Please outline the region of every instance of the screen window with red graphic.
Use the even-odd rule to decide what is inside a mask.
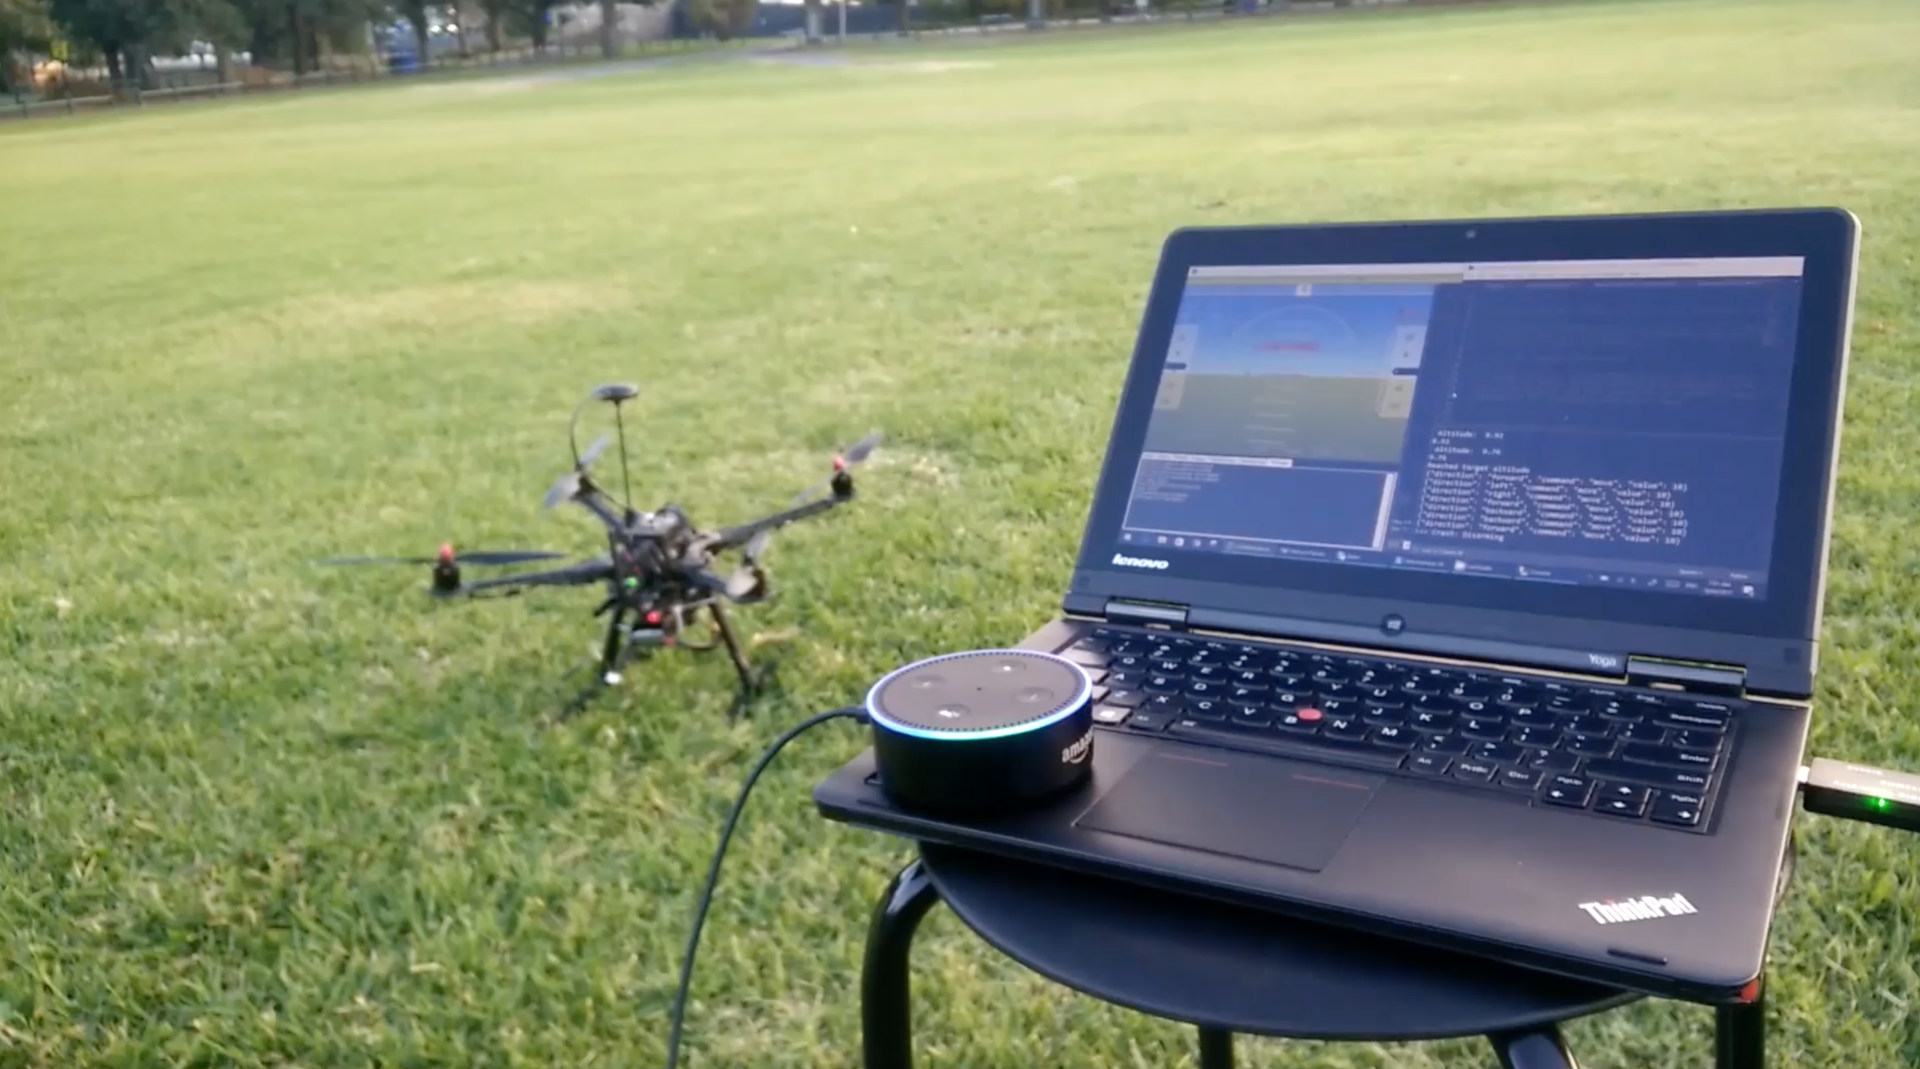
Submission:
[[[1124,547],[1241,554],[1738,597],[1764,597],[1797,324],[1801,263],[1796,257],[1757,259],[1193,268],[1182,296],[1120,536]]]

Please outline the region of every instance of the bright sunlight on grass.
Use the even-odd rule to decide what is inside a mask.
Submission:
[[[0,474],[0,604],[12,654],[0,668],[0,1066],[658,1065],[681,944],[716,828],[750,760],[778,731],[911,657],[1016,639],[1057,606],[1159,241],[1180,224],[1815,203],[1855,209],[1866,233],[1815,742],[1819,752],[1920,767],[1920,543],[1912,537],[1920,448],[1920,7],[1909,0],[1601,0],[1270,19],[1247,25],[1057,34],[1010,43],[862,47],[846,65],[731,60],[567,82],[473,79],[19,123],[0,131]],[[780,502],[821,477],[834,444],[886,429],[857,507],[775,541],[776,602],[738,615],[783,688],[747,722],[725,722],[732,675],[721,658],[655,660],[580,719],[548,724],[597,637],[586,594],[449,607],[423,597],[424,572],[322,569],[307,562],[334,553],[430,552],[438,542],[590,550],[592,527],[538,503],[566,463],[565,416],[586,388],[638,380],[642,496],[716,524]],[[816,818],[807,790],[863,741],[838,724],[791,746],[754,796],[708,925],[689,1020],[691,1065],[838,1068],[858,1061],[855,990],[868,907],[907,849]],[[1801,872],[1774,934],[1772,1064],[1893,1068],[1920,1064],[1920,846],[1893,833],[1811,817],[1801,822]],[[1072,995],[1012,965],[936,912],[915,957],[921,1066],[1191,1066],[1192,1030]],[[1706,1065],[1710,1011],[1647,1001],[1570,1028],[1583,1065]],[[1467,1040],[1383,1049],[1252,1041],[1243,1062],[1257,1066],[1481,1066],[1488,1049]]]

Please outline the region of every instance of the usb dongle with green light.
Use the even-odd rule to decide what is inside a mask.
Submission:
[[[1920,776],[1825,758],[1817,758],[1801,770],[1800,791],[1806,811],[1845,819],[1881,825],[1912,832],[1920,832]]]

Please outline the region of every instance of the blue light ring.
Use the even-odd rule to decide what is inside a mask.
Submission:
[[[943,740],[976,740],[1005,737],[1042,729],[1067,718],[1083,707],[1091,697],[1092,683],[1083,666],[1055,654],[1036,650],[1000,649],[964,651],[937,656],[900,667],[886,674],[869,689],[864,705],[870,720],[900,734],[921,738]],[[1063,705],[1058,711],[1039,720],[1007,725],[1003,727],[969,732],[935,731],[904,723],[886,715],[878,709],[875,700],[885,686],[904,673],[933,664],[954,659],[1007,654],[1048,659],[1071,668],[1081,684],[1073,700]]]

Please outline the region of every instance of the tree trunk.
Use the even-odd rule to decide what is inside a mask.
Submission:
[[[424,11],[421,18],[413,24],[418,54],[417,61],[417,69],[424,72],[427,68],[430,60],[428,23]]]
[[[118,45],[113,45],[104,49],[112,89],[117,92],[124,85],[124,70]]]
[[[305,35],[297,3],[290,1],[287,6],[289,22],[289,41],[294,73],[297,79],[306,72]]]
[[[487,13],[487,39],[489,50],[494,53],[502,51],[502,45],[500,25],[500,13],[496,10],[491,10]]]
[[[819,43],[821,36],[821,8],[819,0],[806,0],[804,13],[805,17],[805,39],[807,43],[812,44]]]
[[[621,50],[618,35],[619,12],[617,0],[601,0],[601,25],[600,34],[603,56],[609,59],[616,58]]]

